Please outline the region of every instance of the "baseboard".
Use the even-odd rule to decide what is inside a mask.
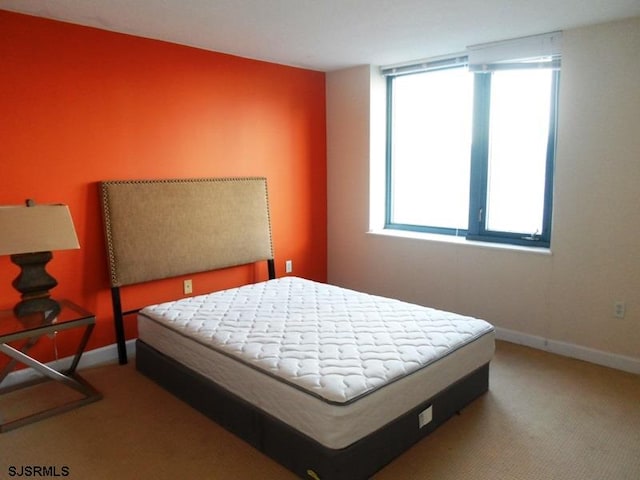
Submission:
[[[116,363],[118,362],[118,355],[116,343],[107,346],[84,352],[78,365],[78,370],[98,366]],[[3,388],[41,377],[43,376],[31,368],[26,368],[11,372],[2,383]],[[70,367],[73,360],[73,355],[47,363],[50,367],[60,371]],[[135,339],[126,342],[128,358],[131,359],[135,357]]]
[[[497,327],[495,329],[497,339],[534,348],[556,354],[577,359],[612,368],[636,374],[640,374],[640,358],[635,358],[611,353],[556,340],[552,340],[537,336]]]

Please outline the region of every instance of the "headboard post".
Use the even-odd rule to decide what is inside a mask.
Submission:
[[[120,364],[122,365],[127,363],[126,341],[125,337],[123,313],[121,304],[120,289],[119,287],[111,287],[112,306],[114,314],[114,321],[116,340],[118,351],[118,359]]]
[[[268,270],[268,278],[270,279],[274,279],[276,278],[275,267],[275,263],[273,258],[267,260]]]

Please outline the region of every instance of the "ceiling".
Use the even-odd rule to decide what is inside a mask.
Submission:
[[[0,9],[23,13],[220,52],[287,65],[322,71],[329,71],[363,64],[390,65],[463,51],[469,45],[571,28],[640,15],[640,0],[206,0],[0,0]]]

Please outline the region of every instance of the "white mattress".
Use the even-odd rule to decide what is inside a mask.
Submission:
[[[485,321],[293,277],[283,278],[147,307],[138,314],[139,339],[222,386],[329,448],[343,448],[374,431],[442,390],[467,374],[490,361],[494,352],[494,329]]]

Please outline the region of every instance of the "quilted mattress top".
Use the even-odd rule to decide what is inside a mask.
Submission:
[[[140,314],[196,341],[292,385],[329,403],[346,404],[430,364],[493,330],[490,324],[482,320],[294,277],[282,278],[146,307]]]

